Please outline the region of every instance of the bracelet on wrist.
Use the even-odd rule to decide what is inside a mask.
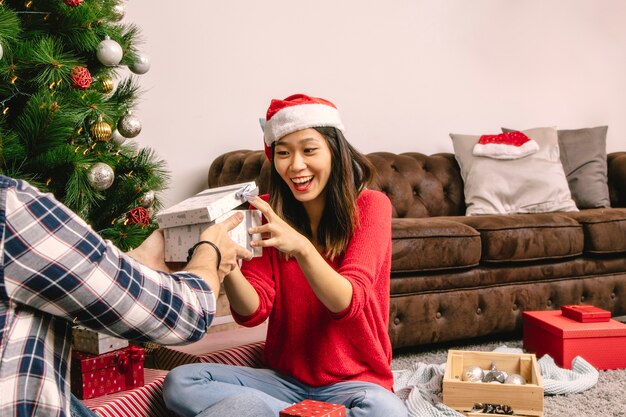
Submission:
[[[222,259],[221,253],[217,245],[210,241],[204,240],[202,240],[193,245],[188,251],[187,263],[188,262],[190,262],[198,246],[205,244],[212,246],[216,253],[217,259],[217,269],[218,271],[221,263],[221,257]]]

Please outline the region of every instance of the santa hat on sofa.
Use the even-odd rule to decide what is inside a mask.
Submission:
[[[268,159],[272,160],[272,144],[281,138],[293,132],[308,128],[317,127],[334,127],[342,131],[344,130],[337,108],[332,102],[321,98],[312,97],[302,94],[294,94],[282,100],[273,98],[267,111],[265,123],[263,127],[264,132],[265,150]]]
[[[473,155],[478,156],[488,157],[496,159],[518,159],[532,154],[538,151],[539,147],[536,141],[530,138],[522,132],[516,131],[512,131],[496,135],[481,135],[473,150]]]

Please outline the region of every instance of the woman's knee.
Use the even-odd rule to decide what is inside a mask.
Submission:
[[[177,403],[186,401],[185,397],[188,395],[188,387],[193,380],[192,376],[194,365],[183,365],[175,368],[166,375],[163,385],[163,398],[167,407],[175,410]]]
[[[360,406],[367,411],[366,415],[371,416],[400,417],[408,417],[408,411],[403,401],[394,393],[383,388],[379,389],[375,389],[367,390],[364,401],[364,403]]]

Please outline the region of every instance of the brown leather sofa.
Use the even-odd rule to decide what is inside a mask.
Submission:
[[[418,153],[395,154],[386,152],[375,152],[367,155],[377,170],[373,187],[387,194],[393,205],[393,243],[389,332],[394,349],[507,333],[520,333],[522,328],[522,311],[556,309],[565,304],[591,304],[610,311],[615,316],[626,315],[626,152],[610,153],[608,157],[609,190],[612,208],[583,210],[579,212],[511,215],[465,216],[463,184],[458,165],[453,154],[443,153],[429,156]],[[255,180],[263,193],[267,192],[270,166],[262,151],[236,150],[219,156],[211,165],[208,178],[209,188]]]

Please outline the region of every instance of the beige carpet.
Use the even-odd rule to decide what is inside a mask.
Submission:
[[[564,396],[545,396],[544,401],[544,417],[626,417],[626,370],[614,370],[612,371],[600,371],[598,384],[593,388],[582,393]],[[446,363],[447,349],[490,351],[499,346],[505,345],[512,348],[521,348],[522,344],[519,339],[486,342],[482,343],[456,344],[429,350],[419,350],[408,352],[396,353],[392,361],[392,370],[406,369],[417,362],[436,364]]]

